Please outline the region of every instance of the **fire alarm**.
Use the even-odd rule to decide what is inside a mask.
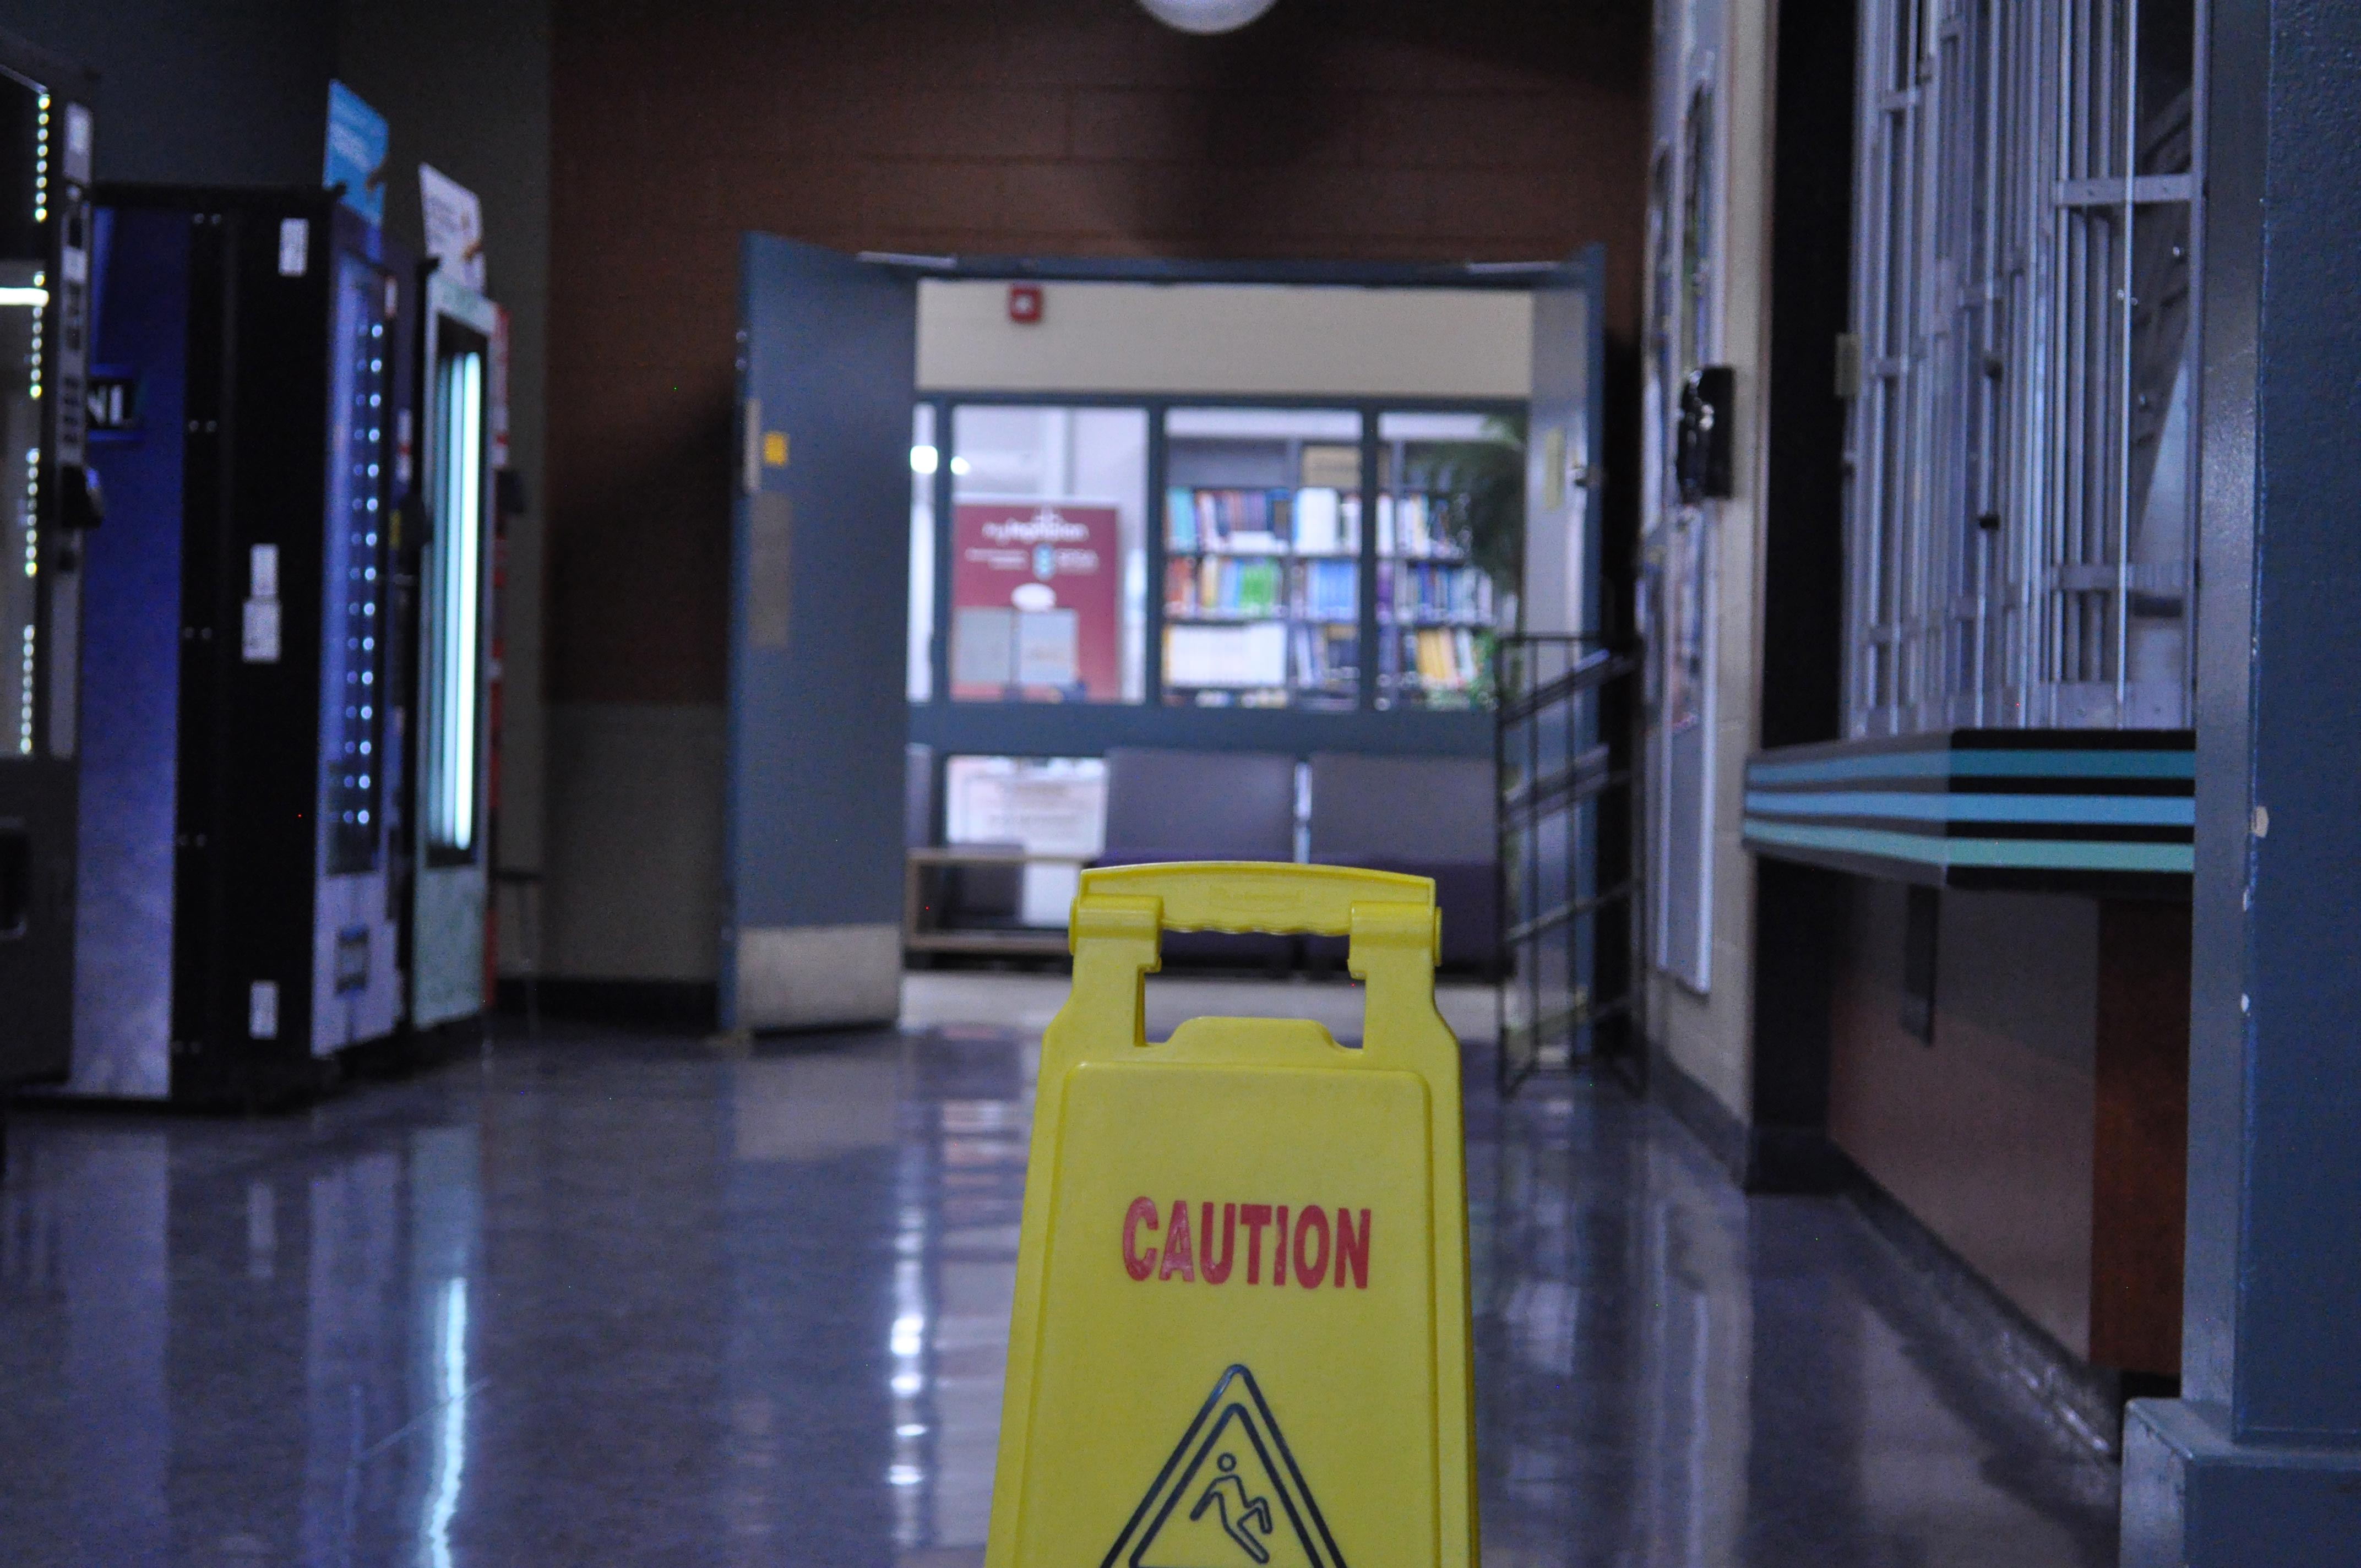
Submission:
[[[1044,313],[1044,296],[1040,285],[1015,284],[1010,287],[1008,297],[1008,315],[1013,322],[1028,324],[1040,323]]]

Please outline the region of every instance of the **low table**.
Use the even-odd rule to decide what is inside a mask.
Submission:
[[[906,851],[905,914],[903,934],[906,953],[948,953],[1017,957],[1064,956],[1069,950],[1066,931],[1048,928],[992,929],[948,927],[933,924],[922,895],[928,870],[965,866],[1023,867],[1038,864],[1086,866],[1092,857],[1073,854],[1042,853],[994,846],[950,846],[910,850]]]

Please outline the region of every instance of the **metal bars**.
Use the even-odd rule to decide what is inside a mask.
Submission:
[[[1849,430],[1847,732],[1872,737],[1962,726],[2178,728],[2189,722],[2192,366],[2202,0],[1863,0],[1853,320],[1864,368]]]
[[[1640,652],[1584,636],[1504,637],[1495,647],[1500,956],[1499,962],[1499,1087],[1505,1095],[1538,1069],[1566,1067],[1601,1051],[1600,1026],[1617,1022],[1620,1040],[1636,1039],[1631,933],[1639,927],[1630,907],[1638,902],[1638,813],[1631,784],[1639,707],[1636,690]]]

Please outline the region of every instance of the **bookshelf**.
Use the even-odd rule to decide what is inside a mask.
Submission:
[[[1163,690],[1169,706],[1349,708],[1359,706],[1362,600],[1362,501],[1359,490],[1361,421],[1357,412],[1310,410],[1175,409],[1167,413],[1167,484],[1163,498]]]
[[[1492,646],[1517,623],[1523,503],[1522,410],[1511,406],[1321,405],[1129,398],[1088,403],[1022,396],[985,402],[949,396],[924,405],[913,436],[911,685],[914,703],[1148,704],[1179,725],[1227,724],[1205,710],[1479,713],[1490,707]],[[1093,523],[1083,512],[1115,508],[1117,537],[1071,546],[1120,568],[1112,611],[1085,595],[1090,575],[1060,561],[1006,573],[1016,589],[963,591],[958,578],[980,549],[960,532],[978,508],[1022,503],[1056,510],[1068,522]],[[963,678],[979,653],[975,610],[1018,610],[1017,631],[1046,616],[1112,613],[1119,640],[1119,694],[1111,677],[1071,689]]]
[[[1490,706],[1491,652],[1499,634],[1516,626],[1516,587],[1512,564],[1521,548],[1522,452],[1483,414],[1387,412],[1378,419],[1379,488],[1375,507],[1378,707],[1460,709]],[[1505,482],[1518,495],[1513,540],[1502,537],[1511,524],[1501,513],[1499,488]]]

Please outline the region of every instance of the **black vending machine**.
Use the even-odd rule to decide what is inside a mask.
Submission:
[[[0,477],[0,1098],[15,1086],[61,1078],[68,1061],[75,939],[76,691],[82,543],[99,513],[84,461],[85,378],[94,77],[12,37],[0,34],[0,437],[10,458]]]
[[[81,876],[84,940],[77,967],[71,1093],[203,1104],[267,1105],[302,1097],[333,1080],[338,1053],[393,1036],[401,1009],[398,889],[390,848],[406,748],[391,707],[393,511],[398,501],[396,411],[408,406],[405,345],[413,273],[386,261],[379,232],[330,192],[107,187],[96,198],[94,367],[111,399],[90,440],[111,501],[107,525],[92,536],[86,598]]]

